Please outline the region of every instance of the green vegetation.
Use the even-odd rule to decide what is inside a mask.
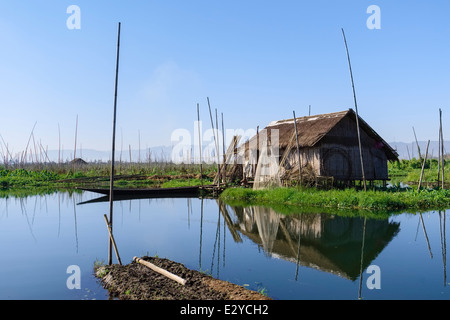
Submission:
[[[401,182],[412,186],[419,181],[422,166],[420,161],[412,159],[387,164],[392,184],[397,187],[364,192],[353,189],[346,189],[318,190],[314,188],[279,188],[256,191],[246,188],[229,188],[222,193],[221,198],[228,202],[235,202],[284,207],[281,209],[289,211],[288,207],[309,207],[354,210],[388,211],[434,209],[446,208],[450,206],[450,190],[436,190],[438,165],[437,160],[433,159],[426,162],[421,192],[417,192],[415,188],[403,189],[396,185]],[[50,193],[62,188],[66,189],[81,186],[109,187],[110,171],[110,165],[106,163],[90,163],[83,165],[64,164],[60,165],[53,164],[45,166],[39,165],[30,165],[17,168],[6,168],[0,166],[0,196],[6,196],[14,193],[21,194],[41,192]],[[201,184],[200,173],[200,166],[183,164],[179,165],[168,163],[141,163],[137,164],[116,164],[115,187],[122,188],[171,187],[192,186]],[[203,184],[211,184],[217,171],[217,165],[203,165]],[[450,181],[449,163],[445,163],[446,183]]]
[[[83,165],[60,164],[62,165],[51,164],[44,167],[41,165],[33,165],[23,166],[19,168],[7,168],[0,166],[0,189],[6,190],[15,189],[44,188],[67,188],[79,186],[94,185],[100,187],[109,187],[110,171],[110,164],[104,163],[90,163]],[[168,163],[140,163],[138,164],[118,164],[115,168],[115,186],[123,188],[166,187],[184,186],[201,185],[200,165],[179,165]],[[203,165],[204,184],[211,183],[218,167],[211,165]]]
[[[359,209],[375,211],[395,211],[412,209],[416,210],[437,209],[441,209],[449,207],[450,203],[450,190],[424,190],[417,192],[413,190],[397,191],[381,191],[369,190],[365,192],[353,189],[337,190],[339,189],[327,190],[319,190],[312,188],[278,188],[263,190],[254,190],[246,188],[230,188],[221,193],[221,198],[225,201],[242,201],[249,204],[282,205],[344,209]]]
[[[422,166],[422,162],[419,160],[414,158],[411,160],[401,160],[397,162],[388,162],[388,170],[389,176],[393,183],[398,183],[402,182],[408,184],[417,184],[420,178]],[[424,185],[436,185],[438,176],[438,159],[428,159],[425,163],[423,181]],[[444,171],[445,185],[450,184],[450,162],[445,161],[444,166]],[[441,175],[440,177],[440,184],[442,181]]]

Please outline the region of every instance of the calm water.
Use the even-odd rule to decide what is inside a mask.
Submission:
[[[301,214],[281,215],[270,209],[258,207],[231,207],[210,199],[146,199],[117,201],[114,205],[114,234],[123,264],[129,263],[134,256],[155,255],[180,262],[190,268],[207,272],[215,277],[267,293],[272,298],[285,300],[308,299],[450,299],[450,282],[446,273],[446,239],[449,214],[433,211],[420,214],[403,214],[380,220],[344,217],[327,214]],[[109,211],[109,202],[88,202],[99,197],[93,193],[71,194],[62,192],[44,196],[0,198],[0,299],[108,299],[108,294],[92,274],[95,261],[108,262],[108,235],[103,215]],[[73,274],[66,271],[72,265],[79,266],[81,289],[68,289],[66,281]],[[368,289],[373,285],[380,285],[372,289]]]

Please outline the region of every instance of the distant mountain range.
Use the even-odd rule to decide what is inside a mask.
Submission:
[[[416,142],[405,143],[403,142],[390,142],[389,145],[396,150],[399,155],[399,159],[405,159],[418,158],[418,150]],[[439,153],[439,141],[430,141],[428,149],[428,158],[437,158]],[[417,141],[420,149],[420,153],[424,156],[426,152],[427,141]],[[448,142],[444,141],[444,154],[446,154],[448,149],[450,151],[450,141]]]

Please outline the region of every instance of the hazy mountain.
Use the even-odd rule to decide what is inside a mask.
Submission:
[[[405,143],[403,142],[390,142],[389,145],[396,150],[399,155],[399,159],[405,159],[418,158],[418,150],[416,142]],[[439,153],[439,141],[430,141],[428,149],[428,158],[432,157],[437,158]],[[418,141],[420,151],[423,157],[426,153],[427,141]],[[448,142],[444,141],[444,154],[447,154],[446,150],[450,150],[450,141]]]
[[[153,161],[159,161],[163,162],[167,161],[171,161],[172,146],[158,146],[145,149],[137,150],[131,150],[131,158],[132,162],[138,162],[140,158],[140,162],[148,162],[149,158]],[[111,158],[111,151],[102,151],[90,149],[83,149],[81,150],[77,150],[76,157],[84,160],[88,162],[94,162],[98,161],[103,162],[108,162]],[[411,142],[407,143],[403,142],[390,142],[389,145],[397,151],[400,159],[405,159],[418,158],[418,150],[415,142]],[[51,161],[57,162],[60,157],[62,162],[74,160],[73,150],[62,150],[60,154],[58,150],[48,150],[48,156]],[[119,161],[130,162],[130,150],[116,150],[115,160]],[[428,152],[428,157],[438,158],[438,141],[430,141]],[[427,143],[427,141],[419,141],[418,143],[422,155],[425,155]],[[446,150],[450,150],[450,141],[448,142],[444,142],[444,152],[446,155]]]

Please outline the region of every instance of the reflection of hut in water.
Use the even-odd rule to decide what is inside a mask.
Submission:
[[[342,277],[354,280],[359,277],[361,264],[361,255],[364,227],[364,219],[335,216],[328,214],[280,215],[270,208],[254,207],[234,207],[234,211],[238,221],[235,225],[241,233],[256,243],[260,244],[266,253],[305,266],[336,274]],[[399,223],[391,222],[387,219],[383,220],[367,219],[366,222],[364,243],[363,270],[369,265],[395,236],[399,230]]]

